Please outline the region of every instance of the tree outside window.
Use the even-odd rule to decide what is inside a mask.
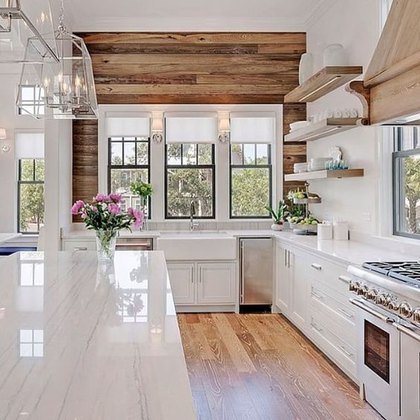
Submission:
[[[22,233],[38,233],[44,222],[44,178],[45,170],[44,159],[19,159],[19,166],[18,195],[18,231]]]
[[[394,234],[404,236],[416,237],[420,238],[420,147],[418,129],[407,127],[405,128],[398,128],[394,130],[395,150],[393,154],[394,180]]]
[[[166,218],[190,218],[191,202],[194,202],[196,214],[193,216],[196,218],[215,218],[215,184],[214,145],[210,144],[168,144],[166,147]]]

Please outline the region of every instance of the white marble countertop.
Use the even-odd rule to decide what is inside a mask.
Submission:
[[[371,244],[363,242],[351,240],[347,241],[333,240],[318,240],[316,236],[306,236],[296,235],[291,232],[275,232],[274,236],[291,245],[294,245],[328,258],[335,260],[340,263],[345,264],[354,264],[359,265],[367,261],[395,261],[420,260],[420,254],[412,254],[404,253],[388,248],[375,246]]]
[[[5,242],[15,239],[21,236],[21,234],[19,233],[0,233],[0,245],[4,245]]]
[[[155,238],[160,236],[160,232],[156,231],[147,230],[141,231],[137,231],[133,230],[131,233],[129,230],[124,230],[119,232],[119,238]],[[92,230],[81,229],[79,230],[74,230],[63,233],[62,238],[65,239],[72,239],[76,240],[85,239],[90,239],[95,240],[95,232]]]
[[[52,419],[103,420],[130,419],[159,420],[184,420],[195,419],[191,391],[164,256],[162,252],[116,251],[115,264],[98,264],[95,252],[84,252],[47,254],[22,252],[0,260],[0,419],[26,418],[40,420]]]
[[[392,246],[390,242],[384,241],[382,246],[377,246],[376,244],[363,241],[351,240],[347,241],[329,240],[324,240],[320,241],[316,236],[303,236],[294,234],[290,231],[284,231],[278,232],[270,230],[221,230],[221,235],[226,236],[226,234],[235,237],[273,237],[278,238],[291,245],[297,246],[328,258],[333,259],[342,264],[360,264],[366,261],[371,261],[400,260],[404,261],[411,260],[420,260],[420,250],[418,254],[412,252],[405,252]],[[150,237],[157,238],[164,234],[164,232],[154,231],[131,232],[121,234],[121,238],[130,237]],[[82,239],[87,237],[86,232],[80,231],[74,231],[64,237],[69,238]],[[191,235],[190,231],[185,231],[185,238],[200,235]],[[182,231],[176,235],[179,238],[183,238]],[[211,231],[213,236],[217,236],[217,231]],[[93,237],[94,232],[88,232],[89,235]]]

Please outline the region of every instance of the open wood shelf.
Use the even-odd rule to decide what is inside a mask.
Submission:
[[[285,136],[284,142],[303,142],[315,140],[322,138],[363,125],[367,125],[369,120],[362,118],[329,118],[311,124],[306,127],[293,131]]]
[[[346,169],[344,170],[325,170],[309,172],[305,172],[301,173],[285,175],[285,181],[303,181],[315,179],[338,178],[360,177],[364,176],[364,169]]]
[[[363,73],[363,66],[328,66],[323,68],[299,86],[284,96],[284,103],[312,102],[331,92],[341,86],[352,80]]]

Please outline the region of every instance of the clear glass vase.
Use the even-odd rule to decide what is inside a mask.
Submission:
[[[112,260],[114,257],[116,245],[117,232],[113,231],[105,230],[96,230],[96,240],[98,260],[103,261]]]
[[[148,197],[140,196],[140,209],[143,213],[143,222],[141,228],[141,230],[147,230],[148,226],[147,227],[148,213]]]

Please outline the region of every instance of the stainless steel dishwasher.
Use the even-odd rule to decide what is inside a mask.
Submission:
[[[272,305],[273,285],[273,251],[272,238],[266,237],[260,237],[256,238],[240,238],[240,305]]]

